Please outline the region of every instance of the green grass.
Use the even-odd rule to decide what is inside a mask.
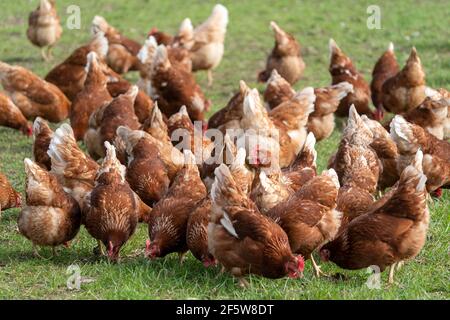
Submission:
[[[91,299],[176,299],[186,298],[225,299],[450,299],[449,276],[450,265],[448,253],[450,220],[449,216],[450,194],[447,190],[443,198],[430,204],[431,220],[427,243],[418,257],[404,266],[397,274],[398,285],[386,286],[387,274],[382,274],[382,290],[369,290],[365,284],[369,274],[364,270],[353,272],[342,270],[331,264],[322,265],[325,272],[343,274],[342,280],[315,279],[308,261],[304,278],[300,280],[283,279],[274,281],[253,276],[249,277],[251,287],[246,290],[238,289],[230,274],[219,275],[218,269],[206,269],[190,255],[184,265],[180,266],[175,255],[151,263],[142,257],[147,231],[143,225],[122,250],[123,261],[118,265],[111,265],[104,260],[95,258],[91,252],[96,242],[82,229],[73,248],[61,250],[59,257],[47,260],[33,258],[31,243],[16,232],[18,210],[4,211],[0,226],[0,298]],[[295,87],[328,85],[331,81],[328,72],[328,38],[333,37],[368,80],[373,64],[391,40],[395,43],[397,56],[402,65],[405,61],[411,46],[416,46],[426,71],[428,85],[435,87],[450,87],[450,31],[448,23],[449,1],[375,1],[381,8],[382,30],[369,30],[366,26],[366,8],[374,1],[283,1],[275,2],[253,1],[223,1],[230,11],[230,22],[227,35],[225,56],[215,75],[215,85],[210,89],[206,87],[206,76],[200,72],[196,77],[214,103],[214,111],[223,106],[238,87],[238,82],[241,78],[254,87],[257,73],[263,66],[267,53],[273,45],[273,38],[268,26],[270,20],[275,20],[300,41],[307,66],[304,77]],[[89,39],[90,22],[95,14],[100,14],[130,37],[143,41],[148,30],[153,26],[172,33],[176,31],[182,19],[188,16],[197,24],[208,16],[214,3],[205,1],[161,1],[139,0],[118,1],[58,0],[58,9],[63,22],[67,19],[66,7],[76,2],[81,8],[82,30],[64,30],[63,37],[54,51],[56,59],[50,64],[42,63],[39,51],[28,42],[25,36],[26,24],[29,11],[36,6],[37,0],[31,1],[2,1],[0,17],[0,60],[22,65],[43,76],[56,64]],[[25,178],[22,161],[24,157],[30,157],[32,141],[12,130],[0,127],[0,169],[9,177],[16,188],[23,192]],[[96,281],[83,284],[80,291],[68,291],[66,268],[73,263],[80,266],[82,276]],[[317,145],[320,170],[325,168],[329,155],[336,149],[340,134],[337,130],[331,138]],[[52,251],[43,248],[42,254],[49,257]],[[136,80],[137,74],[129,74],[128,79]]]

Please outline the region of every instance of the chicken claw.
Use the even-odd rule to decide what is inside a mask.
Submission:
[[[238,280],[238,286],[241,288],[245,289],[249,288],[250,285],[249,285],[248,281],[244,278],[243,277],[239,277]]]
[[[208,87],[211,87],[213,83],[213,74],[211,69],[208,69],[207,73],[208,83]]]
[[[311,253],[310,257],[313,267],[313,268],[315,272],[315,276],[319,278],[321,275],[325,277],[329,277],[330,276],[322,271],[320,266],[316,263],[312,254]]]
[[[37,258],[45,260],[49,260],[51,258],[46,258],[40,255],[38,251],[38,246],[35,244],[33,244],[33,255],[36,259]]]

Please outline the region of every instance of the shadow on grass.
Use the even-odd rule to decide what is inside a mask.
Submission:
[[[38,54],[37,56],[23,57],[11,57],[3,58],[2,61],[9,64],[13,64],[32,63],[36,63],[41,62],[43,61],[41,57]]]

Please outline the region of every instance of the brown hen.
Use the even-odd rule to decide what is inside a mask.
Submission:
[[[342,213],[336,210],[336,202],[340,185],[336,172],[332,169],[324,172],[319,176],[313,178],[309,181],[297,192],[290,197],[285,201],[281,202],[270,210],[267,215],[273,219],[281,226],[288,236],[290,245],[294,253],[300,254],[306,258],[310,257],[317,277],[321,274],[320,269],[315,262],[312,256],[313,251],[334,238],[338,231],[341,224]]]
[[[394,76],[385,81],[382,86],[382,102],[385,109],[395,114],[401,114],[417,107],[425,98],[425,74],[419,57],[415,48],[413,46],[409,57],[403,69]]]
[[[51,169],[51,159],[48,153],[49,147],[54,134],[52,129],[51,129],[46,121],[39,117],[37,117],[34,122],[33,127],[33,145],[32,149],[33,155],[33,161],[40,166],[48,171],[52,170]]]
[[[359,114],[363,114],[372,115],[372,111],[369,107],[370,95],[370,89],[368,84],[360,73],[356,69],[351,59],[339,48],[334,40],[330,39],[329,43],[330,51],[330,64],[329,69],[332,79],[332,85],[337,84],[345,81],[353,85],[353,92],[348,94],[345,98],[340,101],[339,106],[335,114],[340,117],[347,117],[350,106],[354,105]]]
[[[26,183],[26,205],[22,210],[18,218],[18,227],[21,234],[31,241],[32,241],[35,255],[39,256],[37,250],[37,246],[52,246],[54,256],[56,254],[55,247],[61,245],[67,245],[77,234],[79,230],[81,222],[81,213],[79,205],[74,198],[65,192],[55,176],[39,166],[39,165],[27,158],[24,160],[25,166],[25,170],[27,178]]]
[[[366,268],[370,266],[377,266],[381,272],[390,265],[389,283],[393,283],[394,270],[398,262],[414,258],[420,251],[425,244],[429,220],[429,212],[426,201],[427,192],[425,186],[426,178],[422,170],[422,152],[418,151],[413,163],[404,169],[401,175],[400,180],[394,191],[390,192],[390,197],[379,199],[382,203],[369,212],[356,218],[349,223],[336,239],[322,247],[320,251],[322,260],[331,261],[343,268],[352,270]]]
[[[24,116],[28,119],[34,120],[38,116],[46,119],[52,122],[61,122],[69,116],[70,108],[70,102],[61,90],[53,84],[42,79],[30,71],[20,66],[12,66],[0,61],[0,80],[4,88],[14,103],[22,112]]]
[[[27,37],[33,45],[41,48],[41,55],[45,61],[52,59],[51,50],[56,43],[60,39],[63,30],[61,26],[59,16],[58,18],[55,2],[54,0],[41,0],[36,10],[32,11],[29,16],[28,21]],[[47,47],[47,51],[45,51],[45,47]]]
[[[377,61],[372,72],[372,80],[370,85],[372,102],[376,108],[374,116],[375,120],[380,121],[383,117],[383,96],[382,87],[385,82],[389,79],[397,74],[399,70],[399,66],[394,52],[394,46],[391,41],[388,48],[383,54]]]
[[[275,37],[275,45],[266,62],[266,69],[258,74],[258,81],[263,82],[268,81],[274,69],[288,82],[292,85],[296,83],[301,77],[305,68],[305,64],[301,56],[300,46],[296,39],[290,34],[281,29],[276,23],[271,21],[270,26],[274,33]]]
[[[221,164],[215,171],[216,177],[211,191],[212,203],[212,212],[208,229],[208,246],[210,251],[222,266],[234,276],[239,278],[240,285],[248,285],[243,278],[246,274],[252,273],[269,278],[281,278],[288,275],[294,279],[302,275],[304,264],[303,256],[294,256],[291,250],[288,237],[281,227],[269,218],[261,214],[255,205],[247,196],[239,186],[226,164]]]
[[[2,92],[0,92],[0,126],[3,126],[11,128],[20,130],[24,134],[28,136],[32,135],[32,129],[30,125],[20,109],[19,109],[9,97]]]
[[[116,159],[115,148],[106,141],[105,143],[106,155],[101,166],[96,174],[95,185],[87,200],[85,208],[83,210],[83,221],[86,228],[91,236],[97,239],[100,250],[102,253],[102,243],[107,249],[107,255],[109,260],[114,261],[118,261],[121,248],[129,239],[135,231],[139,218],[139,205],[136,196],[129,186],[125,179],[126,168]]]
[[[185,157],[185,161],[183,169],[179,171],[168,191],[164,197],[154,206],[149,222],[148,230],[150,239],[147,243],[147,256],[152,259],[162,257],[175,252],[179,254],[181,263],[184,255],[188,249],[186,239],[187,224],[190,215],[199,202],[206,198],[207,194],[206,188],[201,180],[194,156],[191,152],[186,150],[184,153]]]

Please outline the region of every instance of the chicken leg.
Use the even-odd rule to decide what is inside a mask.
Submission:
[[[103,256],[105,255],[105,253],[103,249],[102,242],[99,240],[97,240],[98,245],[95,249],[94,247],[94,253],[98,255]]]
[[[47,56],[48,60],[52,60],[53,58],[52,52],[51,52],[53,48],[53,46],[51,45],[49,46],[48,47],[47,52]]]
[[[238,280],[238,286],[244,289],[249,288],[249,286],[250,286],[248,282],[245,278],[241,277],[239,277]]]
[[[48,260],[52,258],[46,258],[43,256],[39,254],[38,249],[39,249],[37,245],[35,244],[33,244],[33,254],[35,258],[43,259],[44,260]]]
[[[389,268],[389,276],[388,283],[392,285],[393,283],[394,285],[394,272],[398,263],[396,262],[392,264]]]
[[[180,265],[182,265],[186,257],[187,252],[182,252],[178,253]]]
[[[208,86],[211,87],[213,83],[213,77],[212,70],[210,69],[207,70]]]
[[[33,244],[33,253],[34,257],[39,258],[44,258],[39,254],[38,250],[38,246],[35,244]]]
[[[41,53],[42,57],[46,63],[47,61],[48,63],[49,59],[47,56],[46,49],[44,46],[42,49],[41,47]]]
[[[322,271],[321,270],[319,265],[317,265],[312,254],[311,253],[310,257],[316,277],[320,277],[320,275],[327,277],[328,275],[326,274]]]

